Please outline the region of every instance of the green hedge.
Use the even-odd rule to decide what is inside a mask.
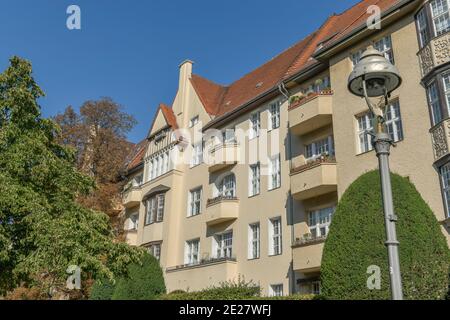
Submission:
[[[183,292],[179,290],[166,295],[160,297],[161,300],[242,300],[251,299],[259,297],[261,292],[260,287],[256,285],[252,282],[246,282],[240,279],[236,282],[223,282],[218,286],[214,287],[210,287],[206,289],[196,292]]]
[[[390,285],[387,252],[385,244],[385,228],[380,189],[379,171],[372,171],[362,176],[353,183],[344,194],[337,207],[324,248],[321,271],[322,292],[328,299],[390,299]],[[395,212],[399,219],[397,225],[397,235],[400,242],[400,260],[404,295],[405,299],[443,299],[448,289],[448,275],[450,259],[448,246],[435,216],[413,185],[405,178],[392,174],[392,184]],[[379,266],[381,270],[381,290],[369,290],[366,285],[370,275],[366,270],[373,265]]]
[[[141,261],[141,264],[133,264],[128,267],[128,277],[124,277],[118,278],[114,285],[108,281],[99,281],[95,283],[92,289],[90,299],[93,300],[153,300],[157,299],[160,295],[165,294],[166,290],[162,270],[159,264],[159,261],[149,254],[145,253]]]

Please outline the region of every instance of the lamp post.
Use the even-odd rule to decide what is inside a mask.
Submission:
[[[383,54],[372,48],[370,48],[362,54],[360,62],[355,66],[349,77],[348,84],[349,91],[360,97],[364,97],[366,101],[373,118],[373,126],[375,133],[370,133],[373,138],[372,142],[378,158],[381,182],[383,205],[385,220],[386,235],[387,239],[386,244],[388,252],[392,300],[403,300],[402,284],[401,279],[399,257],[398,251],[399,245],[396,234],[396,225],[397,217],[394,212],[389,164],[390,148],[393,142],[386,130],[384,115],[380,115],[376,116],[373,105],[369,98],[374,97],[382,97],[384,100],[384,107],[388,107],[388,100],[390,93],[399,87],[402,81],[398,69],[385,58]]]

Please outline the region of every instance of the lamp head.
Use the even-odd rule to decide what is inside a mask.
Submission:
[[[366,80],[367,93],[368,97],[376,97],[383,96],[385,92],[389,94],[400,86],[402,82],[402,79],[397,68],[385,58],[383,54],[373,48],[369,48],[362,54],[360,62],[355,66],[349,77],[348,86],[349,91],[358,96],[364,97],[363,85],[363,81]]]

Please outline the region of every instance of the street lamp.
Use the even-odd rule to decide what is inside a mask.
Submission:
[[[385,243],[388,250],[388,254],[390,274],[391,292],[393,300],[403,300],[402,284],[401,279],[399,257],[398,251],[399,245],[396,234],[396,225],[397,217],[394,212],[390,174],[389,163],[390,148],[393,142],[386,130],[384,114],[376,116],[373,105],[369,98],[374,97],[382,97],[384,100],[384,107],[388,107],[388,101],[390,93],[399,87],[402,82],[398,69],[385,58],[383,54],[372,48],[370,48],[362,54],[360,62],[355,66],[348,80],[348,90],[359,97],[364,97],[371,113],[373,117],[375,133],[370,133],[373,138],[373,144],[378,158],[380,171],[383,203],[387,241]]]

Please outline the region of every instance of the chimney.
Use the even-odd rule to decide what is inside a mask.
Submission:
[[[191,78],[192,72],[192,68],[193,62],[190,60],[184,60],[179,66],[180,70],[179,77],[179,89],[185,88],[186,82]]]

